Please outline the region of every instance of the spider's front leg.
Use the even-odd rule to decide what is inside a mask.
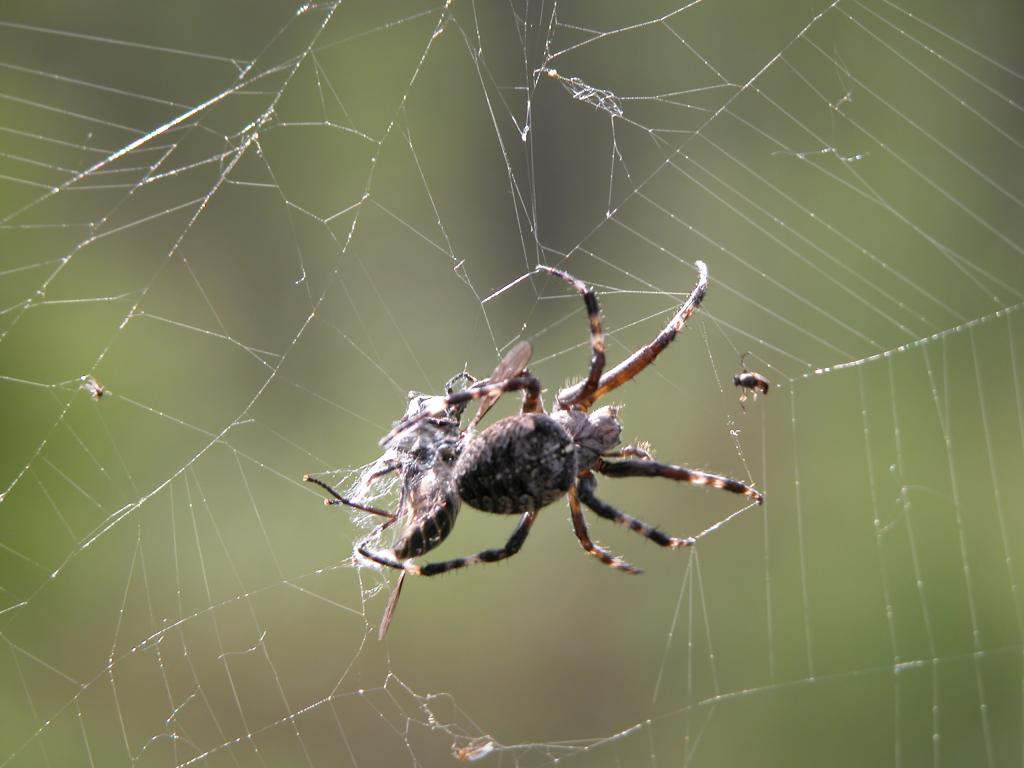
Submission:
[[[580,404],[584,411],[592,401],[591,397],[598,387],[605,364],[605,347],[599,307],[596,295],[592,288],[582,281],[563,271],[544,265],[540,265],[535,269],[555,275],[574,287],[584,300],[588,315],[591,337],[592,356],[590,369],[587,378],[573,389],[569,394],[563,397],[561,393],[557,399],[560,406],[568,409]]]
[[[491,382],[487,380],[462,391],[443,396],[437,396],[426,399],[418,413],[401,419],[380,442],[380,446],[386,446],[398,435],[424,419],[442,415],[452,406],[484,398],[491,398],[510,391],[525,390],[528,403],[539,403],[541,388],[539,380],[526,370],[514,378]]]
[[[600,398],[632,379],[654,361],[684,327],[689,318],[697,311],[706,294],[708,287],[708,272],[706,264],[696,260],[695,265],[698,271],[698,280],[692,292],[661,332],[649,343],[629,356],[626,360],[601,375],[598,386],[591,391],[587,381],[565,388],[557,394],[558,403],[572,403],[575,407],[586,410]]]

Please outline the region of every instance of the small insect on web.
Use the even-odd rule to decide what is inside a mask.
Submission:
[[[455,392],[452,379],[445,395],[430,397],[411,392],[405,415],[382,440],[384,465],[378,474],[396,471],[402,480],[398,511],[393,513],[348,499],[322,481],[306,476],[306,480],[321,486],[333,496],[326,503],[343,504],[387,518],[384,523],[355,547],[366,560],[402,571],[382,621],[381,636],[388,626],[406,574],[432,576],[477,563],[494,562],[513,556],[522,548],[540,509],[567,496],[574,531],[583,549],[603,563],[626,573],[640,573],[639,569],[595,544],[590,538],[580,505],[669,549],[693,546],[695,538],[671,536],[597,498],[597,474],[609,477],[659,477],[727,490],[763,504],[763,495],[740,480],[652,460],[647,451],[633,446],[620,447],[621,423],[614,405],[588,411],[597,400],[640,374],[672,341],[703,301],[709,282],[705,263],[697,261],[698,283],[664,328],[652,341],[606,372],[604,338],[597,296],[591,287],[566,272],[541,264],[535,271],[562,279],[583,297],[590,325],[591,363],[585,380],[558,391],[552,411],[544,411],[540,381],[526,369],[532,352],[529,343],[521,340],[506,353],[490,377]],[[465,557],[420,565],[414,559],[434,549],[450,535],[462,502],[482,511],[519,515],[519,521],[505,545]],[[522,391],[524,395],[520,413],[500,420],[476,434],[473,429],[503,392]],[[370,548],[368,541],[400,518],[405,523],[396,544],[388,550]],[[461,428],[462,411],[472,400],[481,400],[479,411],[465,432]]]
[[[95,400],[99,400],[110,393],[104,385],[97,380],[92,375],[82,377],[82,383],[81,387]]]
[[[474,762],[483,758],[492,753],[495,748],[495,742],[489,736],[483,736],[476,739],[462,746],[453,746],[453,755],[461,762]]]
[[[760,373],[748,371],[744,363],[744,361],[749,352],[745,352],[740,358],[742,372],[734,376],[734,385],[741,388],[741,394],[739,400],[743,411],[746,412],[745,403],[748,396],[748,392],[752,393],[752,399],[756,400],[758,394],[767,395],[770,387],[770,381]]]

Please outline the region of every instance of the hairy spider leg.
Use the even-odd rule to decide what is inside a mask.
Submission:
[[[599,516],[624,526],[663,547],[676,548],[689,547],[697,542],[693,537],[679,537],[671,536],[648,524],[616,509],[607,503],[597,498],[594,492],[596,488],[597,482],[592,473],[587,473],[579,479],[578,486],[580,498],[585,505]]]
[[[568,498],[571,514],[571,518],[575,534],[584,550],[606,565],[627,573],[636,574],[642,573],[642,570],[630,564],[621,558],[612,554],[591,540],[586,526],[575,485],[568,490]]]
[[[446,393],[451,393],[456,391],[456,382],[462,381],[471,386],[478,381],[476,377],[464,370],[455,375],[446,382],[445,389]]]
[[[651,460],[639,459],[611,462],[599,460],[594,470],[608,477],[662,477],[698,485],[704,485],[748,496],[758,504],[763,504],[763,495],[758,491],[738,480],[723,476],[712,474],[675,465],[665,464]]]
[[[625,458],[629,457],[649,460],[653,460],[653,456],[644,447],[632,445],[628,445],[615,450],[601,455],[606,458]]]
[[[586,410],[601,397],[629,381],[651,364],[683,328],[688,320],[698,309],[706,294],[708,286],[708,272],[706,264],[701,261],[695,261],[699,275],[694,290],[661,332],[648,344],[635,352],[624,361],[602,375],[596,389],[588,397],[580,397],[579,393],[585,388],[586,381],[561,390],[556,398],[559,403],[570,402],[577,408]]]
[[[358,551],[365,557],[377,563],[415,575],[432,576],[478,563],[499,561],[512,556],[520,550],[539,512],[532,509],[524,513],[512,534],[503,547],[484,550],[472,556],[457,558],[446,561],[425,564],[421,566],[409,560],[401,561],[394,558],[390,552],[372,550],[364,545],[359,546]]]
[[[494,382],[486,381],[462,391],[431,398],[425,402],[423,408],[416,414],[402,419],[380,442],[382,446],[386,445],[396,436],[425,418],[435,416],[452,406],[487,397],[494,397],[510,391],[525,390],[526,395],[522,409],[523,413],[540,412],[540,396],[541,388],[539,380],[527,371],[523,371],[521,375],[512,378]]]
[[[591,364],[587,378],[573,389],[570,397],[564,398],[559,393],[558,402],[563,408],[571,408],[588,400],[598,388],[605,363],[605,346],[598,301],[595,292],[587,284],[564,271],[540,264],[536,269],[557,276],[576,289],[582,296],[587,310],[590,328],[592,353]]]

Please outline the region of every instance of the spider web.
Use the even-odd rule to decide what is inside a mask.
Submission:
[[[435,3],[117,4],[102,16],[84,7],[5,7],[0,18],[0,387],[5,437],[0,453],[1,765],[449,765],[460,759],[498,765],[1008,765],[1024,763],[1024,616],[1019,588],[1023,532],[1014,479],[1024,460],[1022,364],[1024,126],[1018,5],[857,1],[747,4],[711,0],[683,3]],[[624,529],[593,520],[591,535],[647,572],[630,578],[586,558],[571,534],[564,503],[545,509],[523,551],[505,564],[408,582],[387,641],[375,637],[393,575],[355,566],[350,554],[369,522],[322,505],[305,472],[354,489],[411,389],[435,393],[461,369],[483,377],[519,337],[534,345],[533,371],[551,392],[585,373],[590,349],[582,301],[562,284],[524,276],[539,262],[561,267],[598,288],[612,363],[652,338],[694,285],[696,259],[709,264],[711,286],[702,310],[653,367],[615,394],[628,442],[649,441],[659,459],[741,478],[767,494],[760,509],[718,492],[647,480],[602,481],[601,498],[678,536],[708,531],[691,551],[663,551]],[[466,509],[438,559],[503,543],[512,521]],[[731,378],[744,364],[772,380],[771,394],[741,406]],[[393,505],[395,490],[382,483],[374,499]]]

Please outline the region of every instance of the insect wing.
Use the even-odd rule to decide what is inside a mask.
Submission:
[[[380,625],[377,639],[382,640],[386,634],[392,620],[394,613],[404,582],[407,573],[403,570],[399,575],[398,579],[389,597]]]
[[[529,342],[525,340],[520,340],[503,357],[486,382],[495,383],[516,377],[524,371],[532,355],[532,348]],[[500,393],[481,398],[478,412],[474,419],[474,425],[479,422],[500,397]]]

